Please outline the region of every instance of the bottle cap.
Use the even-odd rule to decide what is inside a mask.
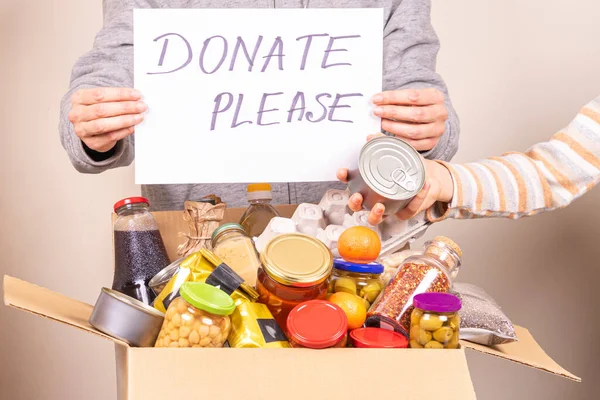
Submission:
[[[334,268],[340,270],[354,273],[377,274],[382,274],[384,271],[384,265],[377,263],[361,264],[349,262],[342,259],[336,259],[334,262]]]
[[[223,291],[215,287],[205,283],[195,282],[185,282],[180,289],[180,294],[183,299],[196,308],[218,315],[229,315],[235,310],[235,304],[232,298]]]
[[[144,203],[149,206],[149,202],[146,198],[142,197],[130,197],[121,200],[115,203],[113,208],[116,213],[118,209],[126,205]]]
[[[272,198],[271,185],[267,183],[255,183],[253,184],[249,184],[247,188],[247,195],[248,201],[257,200],[271,200]]]
[[[455,295],[448,293],[427,292],[414,296],[413,303],[415,307],[425,311],[438,312],[456,312],[460,310],[462,305],[460,299]]]
[[[226,232],[231,231],[236,231],[242,233],[246,236],[246,233],[242,226],[236,223],[225,223],[217,228],[212,234],[211,237],[211,242],[214,248],[214,246],[218,238],[219,237]]]

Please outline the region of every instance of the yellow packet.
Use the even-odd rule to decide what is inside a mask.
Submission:
[[[244,301],[239,303],[234,311],[231,315],[231,331],[228,337],[228,343],[230,348],[289,348],[290,345],[285,335],[273,317],[267,306],[264,304]]]
[[[179,296],[179,290],[184,282],[197,282],[208,283],[214,286],[217,286],[228,293],[237,304],[243,301],[251,301],[251,299],[238,289],[233,291],[227,290],[226,285],[219,285],[222,274],[219,275],[213,274],[218,267],[220,272],[228,267],[225,265],[216,266],[206,257],[204,252],[200,251],[192,254],[185,258],[180,264],[179,269],[176,274],[172,277],[154,301],[153,306],[158,310],[165,313],[170,303]],[[207,282],[210,277],[211,282]]]

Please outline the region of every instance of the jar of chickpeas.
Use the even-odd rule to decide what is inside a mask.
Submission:
[[[232,298],[223,291],[213,286],[204,283],[186,282],[180,287],[180,296],[171,302],[167,310],[162,328],[154,347],[196,348],[215,347],[222,347],[226,341],[231,329],[230,314],[235,310],[235,304]]]
[[[414,297],[413,302],[414,308],[411,314],[410,343],[410,348],[451,349],[456,349],[459,345],[459,334],[460,318],[458,312],[461,308],[461,300],[457,297],[448,293],[436,293],[431,292],[418,295]]]

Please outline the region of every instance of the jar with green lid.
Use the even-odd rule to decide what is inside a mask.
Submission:
[[[221,347],[226,341],[231,329],[231,321],[229,315],[233,313],[235,306],[233,299],[223,291],[213,286],[203,283],[187,282],[180,287],[180,296],[171,302],[167,310],[163,324],[154,347],[192,348]]]
[[[212,245],[214,254],[243,278],[245,282],[251,286],[255,286],[256,282],[257,272],[261,264],[253,242],[243,229],[241,225],[233,223],[228,223],[221,226],[214,231],[212,235]]]

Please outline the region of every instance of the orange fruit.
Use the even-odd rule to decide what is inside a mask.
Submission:
[[[362,327],[365,322],[367,314],[367,310],[363,301],[361,298],[354,294],[340,292],[331,295],[327,300],[342,308],[348,319],[348,329],[351,330]]]
[[[344,231],[339,238],[337,245],[340,256],[346,261],[356,263],[369,263],[375,261],[379,256],[381,249],[381,242],[376,232],[369,228],[361,226],[355,226]]]

